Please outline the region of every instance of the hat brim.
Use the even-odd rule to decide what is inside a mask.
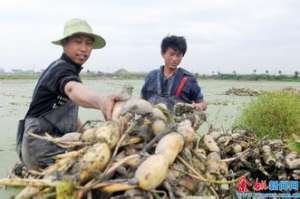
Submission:
[[[73,35],[78,34],[82,34],[87,35],[93,38],[94,39],[93,48],[94,49],[98,49],[103,48],[106,44],[105,40],[104,39],[104,38],[99,35],[91,33],[79,32],[75,33],[74,33],[70,35],[68,35],[64,37],[57,40],[50,42],[56,45],[62,45],[62,41],[67,38]]]

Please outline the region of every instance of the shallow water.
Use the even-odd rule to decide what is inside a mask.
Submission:
[[[17,156],[15,150],[15,145],[17,121],[23,117],[28,107],[36,80],[0,80],[0,124],[1,128],[0,151],[0,155],[1,159],[0,164],[0,177],[6,177],[9,172],[9,170],[17,160]],[[278,90],[287,87],[292,87],[300,89],[300,82],[277,82],[261,81],[257,82],[253,81],[229,81],[207,80],[199,81],[206,99],[209,105],[207,110],[208,122],[201,127],[200,132],[201,133],[205,132],[208,126],[212,125],[219,128],[230,129],[235,119],[240,113],[243,107],[251,100],[256,97],[248,97],[230,96],[224,95],[225,91],[233,87],[241,88],[239,87],[250,88],[260,90]],[[123,85],[130,85],[134,86],[134,95],[138,96],[144,80],[84,80],[84,84],[95,91],[102,93],[112,93],[121,90]],[[99,119],[103,118],[101,112],[89,109],[80,109],[79,116],[82,121]],[[13,189],[7,190],[0,190],[0,198],[9,198],[17,191]]]

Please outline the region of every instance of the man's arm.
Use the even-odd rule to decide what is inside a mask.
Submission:
[[[155,80],[156,82],[155,78],[157,75],[156,71],[154,71],[156,70],[152,71],[147,75],[145,79],[144,84],[142,87],[141,92],[141,98],[147,100],[151,97],[152,97],[149,92],[149,87],[151,83],[152,85],[156,83]]]
[[[145,79],[143,87],[142,85],[141,94],[141,98],[147,100],[148,100],[149,96],[148,98],[147,88],[149,80],[149,76],[148,74],[146,78]]]
[[[193,106],[198,110],[202,110],[203,111],[207,109],[207,103],[204,101],[202,92],[197,80],[194,76],[192,79],[191,77],[191,94],[193,102]]]
[[[105,118],[105,119],[110,120],[112,115],[112,111],[115,101],[119,100],[118,96],[112,95],[108,96],[100,95],[92,91],[85,86],[81,83],[74,81],[71,81],[67,82],[64,88],[65,93],[73,102],[82,107],[89,108],[91,108],[101,110]]]

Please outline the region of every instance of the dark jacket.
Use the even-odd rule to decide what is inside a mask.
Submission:
[[[171,82],[170,88],[168,89],[167,96],[161,92],[164,90],[163,86],[164,76],[163,71],[164,67],[162,65],[160,68],[152,71],[147,75],[146,79],[141,91],[141,97],[144,99],[149,101],[154,104],[161,103],[165,103],[168,107],[172,109],[175,103],[179,101],[189,103],[195,102],[196,103],[203,101],[203,95],[199,86],[196,78],[193,74],[186,70],[181,68],[178,68]],[[176,94],[177,87],[178,87],[183,77],[187,76],[187,80],[178,97],[174,94]]]

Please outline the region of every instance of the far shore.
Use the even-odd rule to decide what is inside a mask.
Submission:
[[[198,79],[211,80],[226,80],[249,81],[258,81],[262,80],[267,81],[281,81],[296,82],[300,82],[300,77],[298,74],[290,75],[285,75],[281,74],[281,75],[259,74],[222,74],[222,73],[214,75],[201,75],[196,73],[195,75]],[[147,73],[127,73],[123,74],[105,73],[98,74],[96,73],[83,73],[85,74],[81,74],[81,78],[84,79],[94,80],[101,79],[110,79],[108,80],[114,79],[118,80],[135,79],[143,79],[146,77]],[[5,74],[0,74],[0,80],[15,80],[30,79],[34,80],[39,78],[40,74],[41,73],[35,73],[25,74],[27,73],[22,74],[4,73]]]

